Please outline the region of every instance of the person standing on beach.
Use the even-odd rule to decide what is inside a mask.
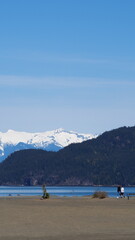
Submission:
[[[118,195],[120,198],[121,194],[121,188],[120,184],[117,188]]]
[[[125,197],[124,194],[124,187],[122,185],[121,190],[121,198]]]

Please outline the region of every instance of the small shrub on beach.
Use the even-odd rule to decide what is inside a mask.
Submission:
[[[106,192],[102,191],[96,191],[92,196],[93,198],[97,198],[102,199],[107,197],[108,196]]]

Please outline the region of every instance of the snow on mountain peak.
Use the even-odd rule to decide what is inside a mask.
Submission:
[[[8,155],[17,150],[32,148],[40,148],[40,149],[56,151],[72,143],[79,143],[86,140],[91,139],[97,137],[91,134],[79,134],[75,132],[71,131],[67,131],[62,128],[60,128],[55,130],[43,132],[34,133],[24,132],[20,132],[12,130],[11,129],[4,133],[0,132],[0,157],[2,157],[2,160],[8,156]]]

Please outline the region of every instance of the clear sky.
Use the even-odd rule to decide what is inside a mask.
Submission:
[[[10,129],[21,131],[37,132],[51,130],[58,128],[62,128],[79,132],[99,134],[105,131],[124,126],[135,126],[135,0],[11,0],[0,0],[0,117],[0,131],[4,132]]]

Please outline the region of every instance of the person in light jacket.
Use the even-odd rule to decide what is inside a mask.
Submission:
[[[122,185],[121,190],[121,198],[125,197],[124,194],[124,187]]]

